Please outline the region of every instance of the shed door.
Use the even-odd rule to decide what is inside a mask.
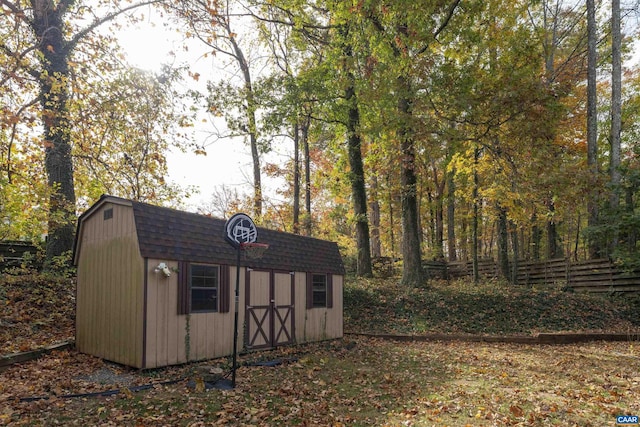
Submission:
[[[274,273],[274,305],[273,309],[274,329],[274,346],[294,343],[294,278],[292,274],[286,273]]]
[[[246,291],[246,333],[245,340],[247,347],[251,349],[268,348],[286,344],[293,343],[294,337],[294,313],[293,276],[287,273],[273,273],[266,271],[249,270],[247,274]]]

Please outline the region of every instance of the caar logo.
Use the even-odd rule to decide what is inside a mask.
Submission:
[[[639,417],[637,416],[625,415],[620,415],[622,416],[617,416],[616,420],[616,424],[619,425],[638,425],[639,421]]]

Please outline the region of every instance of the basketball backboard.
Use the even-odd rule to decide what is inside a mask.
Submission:
[[[243,213],[236,213],[225,223],[225,237],[227,241],[235,247],[239,247],[240,244],[256,242],[258,236],[257,229],[251,218],[247,215]]]

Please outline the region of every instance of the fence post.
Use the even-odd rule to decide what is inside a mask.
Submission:
[[[614,272],[614,265],[611,259],[609,257],[609,272],[610,286],[612,286],[613,288],[614,282],[613,278]]]

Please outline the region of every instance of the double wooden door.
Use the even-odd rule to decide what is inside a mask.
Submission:
[[[245,331],[245,345],[250,349],[269,348],[293,343],[295,338],[294,273],[278,272],[248,269],[246,274],[245,293],[246,308],[245,315],[246,326]]]

